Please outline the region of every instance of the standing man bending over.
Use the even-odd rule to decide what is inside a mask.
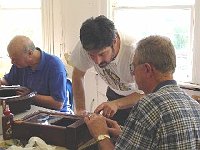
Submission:
[[[85,73],[89,68],[94,67],[97,72],[100,76],[106,83],[108,87],[106,95],[109,102],[106,102],[97,107],[95,111],[97,114],[103,111],[103,115],[107,117],[111,117],[115,120],[122,125],[128,116],[130,111],[130,107],[137,103],[137,102],[142,95],[137,92],[139,92],[136,87],[135,82],[131,74],[131,64],[133,60],[134,50],[134,43],[133,39],[122,34],[117,31],[112,21],[108,19],[104,16],[99,16],[95,18],[90,18],[85,21],[82,25],[80,31],[80,42],[76,46],[71,56],[71,63],[73,64],[74,68],[72,77],[73,91],[75,103],[76,114],[82,114],[85,110],[85,100],[84,87],[83,83]]]
[[[37,93],[34,99],[34,103],[37,105],[52,109],[58,110],[66,112],[71,112],[68,100],[67,93],[67,73],[64,65],[58,57],[48,54],[38,48],[36,48],[34,44],[28,37],[19,35],[13,38],[10,42],[7,48],[8,53],[11,60],[12,66],[9,73],[5,75],[3,79],[1,79],[1,85],[18,85],[23,86],[28,88],[21,91],[21,95],[31,91],[36,91]]]

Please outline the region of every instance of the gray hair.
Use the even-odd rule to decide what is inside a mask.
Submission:
[[[138,64],[149,63],[153,65],[156,69],[157,70],[163,73],[169,72],[173,73],[175,72],[176,64],[176,58],[175,51],[174,47],[169,38],[163,36],[155,35],[154,36],[150,36],[145,38],[141,40],[137,43],[136,52],[137,62]]]
[[[21,35],[18,35],[16,36],[12,39],[8,45],[7,49],[9,50],[13,48],[14,47],[18,46],[21,47],[21,48],[25,53],[31,50],[34,51],[36,48],[33,42],[29,37]]]

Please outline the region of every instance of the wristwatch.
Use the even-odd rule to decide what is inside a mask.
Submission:
[[[110,136],[106,134],[101,135],[103,134],[99,135],[97,138],[97,142],[99,142],[107,138],[111,139],[110,138]]]

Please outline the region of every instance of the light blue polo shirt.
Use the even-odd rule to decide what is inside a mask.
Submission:
[[[10,85],[18,85],[23,86],[28,88],[32,91],[36,91],[39,94],[44,95],[51,96],[57,101],[64,102],[63,108],[60,111],[64,112],[71,111],[67,109],[70,107],[68,100],[67,93],[67,73],[64,65],[60,59],[57,56],[51,55],[42,51],[38,48],[37,48],[41,53],[41,58],[40,62],[35,70],[33,70],[29,67],[23,68],[17,68],[17,66],[16,65],[12,65],[12,66],[9,73],[4,76],[4,77],[9,84]]]

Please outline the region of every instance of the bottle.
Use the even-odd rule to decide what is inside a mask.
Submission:
[[[12,138],[12,127],[13,119],[14,115],[10,112],[9,105],[6,105],[4,111],[3,110],[2,123],[3,135],[3,139],[6,140],[8,140]]]
[[[2,101],[0,101],[0,134],[1,136],[3,132],[2,129],[2,122],[3,110]]]

